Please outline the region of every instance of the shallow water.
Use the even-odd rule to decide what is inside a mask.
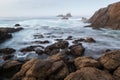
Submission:
[[[15,55],[17,57],[23,58],[27,56],[28,57],[37,57],[37,55],[33,53],[25,54],[25,55],[19,52],[20,49],[30,45],[39,45],[46,46],[55,42],[55,39],[65,39],[69,36],[73,36],[73,40],[69,40],[69,43],[72,44],[72,41],[76,39],[90,37],[92,37],[98,42],[94,43],[88,43],[82,42],[84,47],[86,48],[86,52],[85,55],[95,57],[93,58],[97,58],[102,55],[100,54],[103,52],[107,49],[120,49],[120,31],[118,30],[103,29],[99,30],[95,30],[91,28],[87,28],[83,27],[88,24],[86,24],[81,21],[81,18],[75,18],[68,20],[63,20],[56,18],[44,18],[46,19],[40,18],[41,19],[36,19],[18,20],[0,20],[0,26],[3,27],[5,26],[14,27],[13,25],[16,23],[17,23],[21,24],[21,28],[22,27],[25,29],[19,32],[13,33],[13,38],[8,40],[5,42],[1,44],[0,43],[0,48],[4,48],[9,47],[16,49],[17,51]],[[47,40],[51,42],[48,44],[43,44],[31,43],[34,41],[40,41],[38,40],[44,41],[42,40]],[[39,39],[34,38],[34,35],[39,35],[37,34],[41,34],[45,37],[43,38],[37,38]],[[42,55],[42,57],[45,57],[45,55]]]

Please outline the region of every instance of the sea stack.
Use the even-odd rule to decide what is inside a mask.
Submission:
[[[109,28],[117,30],[120,29],[120,2],[115,3],[111,4],[107,7],[99,9],[96,13],[95,11],[95,13],[89,20],[88,22],[90,22],[92,27],[95,28]]]

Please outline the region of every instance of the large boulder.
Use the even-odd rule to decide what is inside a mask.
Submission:
[[[115,79],[116,80],[120,80],[120,67],[119,67],[114,71],[113,75]]]
[[[1,43],[8,39],[12,38],[12,34],[11,34],[4,32],[0,31],[0,43]]]
[[[0,49],[0,53],[5,54],[11,54],[15,52],[16,50],[12,48],[2,48],[4,49]]]
[[[66,49],[68,47],[69,43],[66,41],[59,41],[55,43],[46,47],[45,49],[45,53],[51,55],[58,53],[60,49]]]
[[[112,71],[116,69],[116,68],[120,66],[120,50],[112,50],[114,51],[110,51],[105,53],[104,54],[102,57],[101,56],[99,60],[101,64],[102,64],[104,68],[110,71]]]
[[[89,20],[88,22],[92,23],[91,26],[95,28],[109,28],[116,29],[120,29],[120,2],[115,3],[111,4],[107,7],[105,8],[103,8],[101,9],[96,12],[95,13]]]
[[[101,67],[100,63],[96,60],[90,57],[88,57],[82,56],[84,57],[79,57],[74,60],[74,63],[78,70],[79,69],[80,69],[84,67],[93,67],[100,68]]]
[[[113,80],[112,76],[108,73],[104,71],[102,71],[96,68],[88,67],[84,67],[86,68],[80,68],[82,69],[78,70],[77,71],[72,73],[67,76],[64,80]]]
[[[70,53],[75,56],[77,57],[82,56],[84,55],[85,49],[82,45],[83,44],[78,44],[70,46]]]
[[[59,80],[63,79],[62,80],[67,76],[69,72],[65,63],[61,60],[59,60],[55,58],[50,58],[46,60],[32,59],[24,64],[22,67],[22,69],[15,75],[14,76],[12,79],[13,80]]]
[[[5,77],[10,78],[15,74],[21,69],[22,63],[15,60],[10,60],[12,61],[7,61],[1,66],[0,73],[0,77]]]

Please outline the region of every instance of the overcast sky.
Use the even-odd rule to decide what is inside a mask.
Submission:
[[[109,4],[120,1],[118,0],[1,0],[0,3],[0,17],[12,17],[29,16],[43,16],[56,15],[58,14],[71,12],[74,15],[91,15],[97,10],[100,8],[105,7]]]

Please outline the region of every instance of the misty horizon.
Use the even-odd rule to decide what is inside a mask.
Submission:
[[[108,6],[108,5],[118,1],[119,0],[112,0],[106,1],[102,0],[100,1],[92,0],[92,2],[91,2],[87,0],[82,1],[80,0],[73,1],[65,0],[59,0],[61,1],[57,0],[53,1],[54,0],[38,0],[40,1],[34,0],[35,1],[31,0],[4,0],[6,1],[1,1],[0,6],[0,17],[35,17],[52,16],[56,16],[60,14],[63,14],[70,13],[74,16],[92,16],[95,12],[96,11],[101,8]]]

